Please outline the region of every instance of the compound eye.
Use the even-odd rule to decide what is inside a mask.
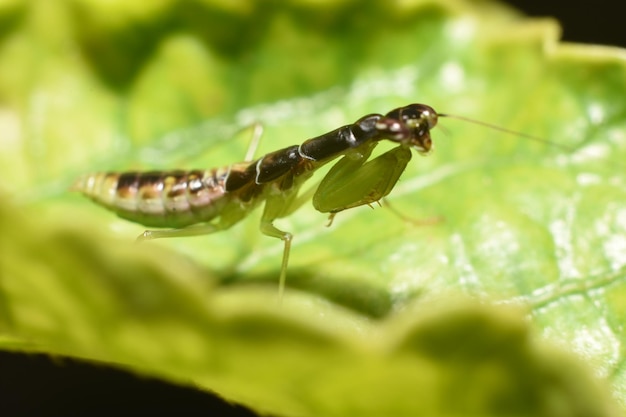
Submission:
[[[429,110],[424,110],[421,115],[422,119],[426,121],[429,130],[435,127],[437,123],[438,119],[438,117],[437,113],[432,112]]]

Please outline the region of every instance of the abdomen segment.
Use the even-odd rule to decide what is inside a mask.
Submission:
[[[130,172],[122,173],[96,173],[85,176],[78,180],[72,188],[82,193],[97,203],[115,212],[121,217],[149,226],[178,228],[201,222],[209,221],[219,213],[219,206],[225,193],[224,182],[229,170],[198,170],[188,171],[177,170],[171,171]]]

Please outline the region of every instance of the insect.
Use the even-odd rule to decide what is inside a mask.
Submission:
[[[180,170],[90,174],[78,179],[73,188],[123,218],[149,227],[170,228],[163,230],[146,230],[137,240],[204,235],[227,229],[246,217],[254,208],[265,203],[259,229],[265,235],[281,239],[284,245],[279,281],[279,298],[283,294],[292,239],[293,235],[274,226],[274,220],[288,216],[312,198],[313,208],[332,217],[337,213],[355,207],[377,202],[391,192],[412,156],[411,148],[424,156],[433,148],[430,132],[437,124],[439,117],[453,117],[545,142],[545,140],[463,117],[438,113],[432,107],[422,104],[411,104],[390,111],[386,114],[369,114],[352,123],[294,145],[267,154],[258,159],[235,163],[222,168],[184,171]],[[316,187],[308,192],[300,193],[300,189],[316,170],[341,157]],[[384,139],[399,145],[370,160],[373,149]]]

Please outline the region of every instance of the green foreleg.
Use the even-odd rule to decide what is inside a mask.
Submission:
[[[411,151],[403,147],[397,147],[367,162],[362,158],[355,158],[350,155],[346,156],[336,164],[332,168],[321,182],[313,198],[313,205],[320,212],[336,213],[351,208],[376,202],[390,193],[411,158]]]

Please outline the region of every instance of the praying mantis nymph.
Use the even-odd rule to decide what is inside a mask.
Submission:
[[[430,132],[436,125],[439,117],[453,117],[540,141],[548,142],[542,139],[463,117],[438,113],[430,106],[422,104],[411,104],[390,111],[386,114],[369,114],[352,123],[294,145],[267,154],[258,159],[235,163],[222,168],[182,171],[184,170],[88,174],[80,179],[71,187],[123,218],[149,227],[168,228],[164,230],[146,230],[137,240],[204,235],[227,229],[246,217],[256,206],[265,203],[260,225],[261,233],[283,240],[284,246],[279,281],[279,298],[283,295],[292,238],[292,234],[274,227],[274,220],[288,216],[311,198],[315,209],[332,217],[337,213],[348,209],[377,202],[390,193],[412,157],[411,148],[424,156],[433,148]],[[300,189],[316,170],[342,156],[327,173],[316,188],[310,192],[300,193]],[[382,140],[387,140],[399,145],[370,160],[373,149]]]

